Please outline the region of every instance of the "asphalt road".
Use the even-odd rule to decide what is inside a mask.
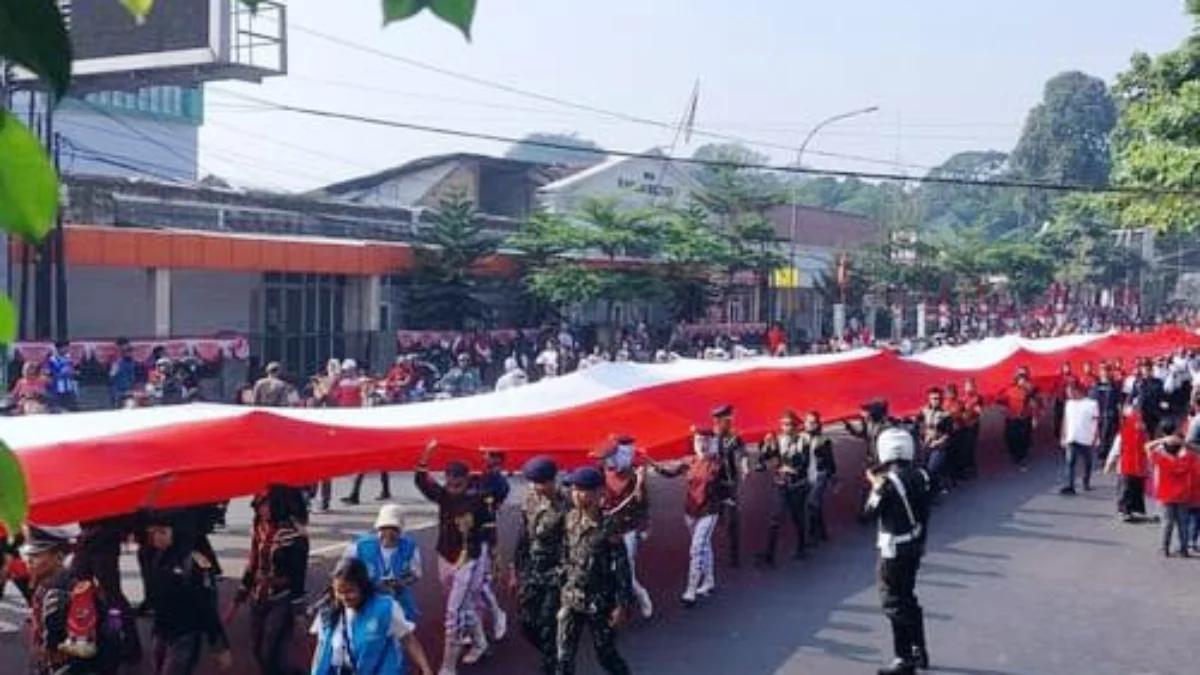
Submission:
[[[1010,469],[993,443],[984,452],[985,477],[947,498],[933,518],[931,548],[917,587],[928,617],[930,646],[937,672],[970,675],[1179,675],[1197,672],[1200,655],[1193,628],[1200,624],[1200,595],[1196,591],[1200,560],[1161,559],[1157,552],[1157,527],[1120,524],[1113,516],[1113,481],[1098,478],[1096,491],[1071,498],[1056,495],[1057,463],[1047,450],[1026,474]],[[658,610],[650,622],[637,621],[623,632],[621,646],[635,672],[657,675],[727,673],[742,675],[853,675],[869,673],[889,657],[884,622],[877,608],[871,532],[847,521],[856,490],[847,481],[835,496],[834,541],[802,562],[789,561],[770,571],[745,564],[741,570],[727,569],[723,538],[717,541],[719,594],[693,611],[678,605],[687,558],[678,484],[657,484],[653,492],[655,520],[638,572],[654,596]],[[309,588],[315,594],[343,544],[370,524],[374,503],[314,516],[312,528],[314,559]],[[534,672],[535,657],[514,631],[482,664],[459,671],[469,675],[505,675]],[[229,529],[213,541],[231,578],[237,578],[248,547],[249,509],[240,502],[231,509]],[[16,632],[24,613],[8,599],[0,612],[0,673],[22,672],[24,642]],[[765,491],[761,475],[748,484],[745,523],[746,559],[763,542]],[[427,528],[433,512],[415,495],[409,475],[393,476],[397,500],[410,506],[410,529],[417,530],[424,551],[433,551]],[[420,636],[436,663],[440,604],[434,583],[425,583],[418,597],[424,612]],[[837,450],[845,478],[857,475],[859,444],[840,440]],[[233,672],[251,674],[241,623],[230,628],[236,655],[242,656]],[[132,597],[138,596],[136,569],[128,555],[124,583]],[[585,640],[579,673],[599,673]],[[374,497],[376,485],[369,478],[363,496]],[[428,553],[426,574],[432,582],[432,553]],[[297,663],[304,662],[304,645],[298,646]],[[334,494],[346,494],[341,481]]]

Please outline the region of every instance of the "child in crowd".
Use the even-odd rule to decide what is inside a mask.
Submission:
[[[1182,557],[1189,557],[1187,513],[1193,498],[1194,485],[1200,478],[1200,465],[1196,454],[1184,450],[1184,438],[1175,420],[1167,419],[1159,424],[1160,437],[1145,446],[1157,474],[1157,495],[1163,511],[1162,553],[1168,558],[1171,554],[1170,547],[1172,535],[1178,530],[1178,554]]]

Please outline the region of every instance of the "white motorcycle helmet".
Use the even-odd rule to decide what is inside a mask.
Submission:
[[[915,453],[914,442],[912,435],[903,429],[891,428],[880,432],[876,442],[876,448],[879,461],[882,464],[898,461],[913,461]]]

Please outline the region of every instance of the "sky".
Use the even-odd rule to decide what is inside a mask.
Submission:
[[[832,115],[876,105],[879,111],[829,126],[812,140],[802,162],[812,168],[921,175],[956,152],[975,149],[1012,149],[1027,111],[1039,101],[1045,80],[1062,71],[1080,70],[1112,81],[1135,51],[1160,52],[1177,46],[1191,27],[1180,0],[840,0],[479,0],[471,41],[428,13],[383,29],[378,0],[289,0],[289,74],[259,83],[220,83],[207,87],[206,122],[201,132],[201,174],[217,174],[244,185],[301,190],[388,168],[425,155],[460,151],[502,155],[507,144],[270,111],[237,95],[248,95],[280,103],[514,138],[536,131],[578,133],[610,149],[634,152],[669,146],[697,79],[700,93],[692,142],[674,149],[681,156],[718,136],[738,137],[779,164],[794,163],[797,146],[813,125]],[[667,125],[659,127],[569,107],[432,72],[388,57],[411,59],[478,80]]]

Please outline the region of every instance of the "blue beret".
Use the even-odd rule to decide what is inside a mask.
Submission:
[[[711,415],[713,418],[722,418],[729,417],[733,414],[734,410],[733,406],[730,404],[724,404],[713,409]]]
[[[556,478],[558,471],[557,465],[553,459],[547,456],[539,456],[531,459],[523,466],[522,473],[525,479],[533,483],[547,483],[552,481]]]
[[[592,466],[585,466],[577,469],[569,475],[566,482],[573,487],[583,490],[595,490],[600,488],[605,484],[604,476],[598,469]]]
[[[469,467],[464,463],[456,461],[450,461],[445,468],[445,473],[448,477],[457,478],[463,478],[468,476],[470,472]]]

